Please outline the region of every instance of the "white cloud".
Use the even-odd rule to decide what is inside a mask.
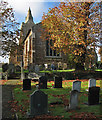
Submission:
[[[48,6],[46,6],[44,1],[46,0],[41,0],[42,2],[38,2],[41,1],[39,0],[36,2],[35,3],[36,0],[28,0],[30,1],[26,0],[7,0],[9,4],[10,6],[11,4],[11,8],[12,6],[14,10],[16,15],[18,14],[21,15],[16,17],[21,17],[19,18],[18,18],[19,20],[22,16],[24,19],[27,15],[27,13],[30,6],[32,14],[32,15],[34,19],[34,21],[38,22],[37,21],[37,18],[40,18],[41,21],[41,16],[42,16],[44,11],[45,13],[48,8]],[[23,20],[22,22],[24,22]]]
[[[8,0],[9,4],[14,8],[15,12],[19,13],[20,14],[27,14],[27,12],[30,6],[33,16],[37,16],[40,12],[41,14],[41,10],[42,11],[45,9],[44,2],[33,2],[26,0]],[[42,0],[42,1],[43,1],[44,0]]]

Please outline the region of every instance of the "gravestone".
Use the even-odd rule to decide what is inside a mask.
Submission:
[[[34,116],[39,115],[47,114],[48,110],[48,95],[44,93],[44,92],[40,90],[37,90],[33,92],[30,96],[30,116]]]
[[[48,69],[46,70],[51,70],[51,66],[52,65],[48,64]]]
[[[47,89],[47,77],[45,76],[41,76],[38,81],[39,81],[39,85],[40,89]]]
[[[51,65],[51,70],[55,70],[55,66],[53,62]]]
[[[99,97],[100,87],[89,87],[88,98],[88,105],[95,105],[99,104]]]
[[[76,90],[72,90],[71,93],[70,98],[69,109],[76,109],[78,106],[78,91]]]
[[[8,72],[11,73],[15,73],[15,65],[11,63],[8,65]]]
[[[81,89],[81,81],[74,81],[73,84],[72,90],[77,90],[79,93]]]
[[[6,64],[2,64],[2,72],[6,72],[8,69],[8,63],[4,63]]]
[[[63,70],[67,70],[67,63],[63,63]]]
[[[15,68],[16,72],[21,72],[21,68],[18,64]]]
[[[63,66],[61,62],[59,62],[58,65],[58,69],[61,70],[63,69]]]
[[[6,80],[8,79],[8,75],[7,72],[5,72],[1,74],[1,79]]]
[[[23,79],[23,90],[31,90],[31,79]]]
[[[34,72],[34,66],[36,66],[32,63],[30,63],[29,66],[29,72]]]
[[[96,80],[94,79],[89,79],[89,87],[97,86],[96,85]]]
[[[39,73],[39,65],[35,65],[35,73]]]
[[[45,70],[45,64],[41,64],[43,65],[39,65],[39,70],[41,71]]]
[[[54,88],[62,88],[62,77],[54,77]]]

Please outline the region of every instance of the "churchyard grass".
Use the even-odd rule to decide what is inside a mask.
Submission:
[[[2,68],[0,68],[0,72],[2,72]]]
[[[45,70],[39,72],[41,73],[50,73],[63,72],[68,72],[75,71],[75,69],[69,69],[67,70],[49,70],[51,71]]]
[[[74,110],[67,112],[65,110],[65,105],[68,105],[69,103],[70,96],[70,92],[72,89],[73,80],[64,80],[62,83],[62,87],[64,88],[53,88],[54,82],[54,81],[47,82],[47,85],[48,89],[41,89],[44,93],[48,94],[48,109],[51,113],[52,116],[60,116],[64,118],[68,118],[75,113],[85,112],[92,113],[96,115],[101,115],[102,118],[102,109],[100,112],[100,110],[102,106],[98,105],[89,106],[84,104],[84,103],[88,101],[88,92],[86,91],[88,88],[88,80],[81,80],[81,92],[83,92],[79,94],[79,108],[81,109]],[[32,87],[32,90],[24,91],[22,91],[22,81],[19,81],[13,91],[14,97],[14,102],[12,102],[12,105],[14,109],[12,109],[12,111],[14,110],[18,115],[19,118],[25,117],[26,113],[26,111],[29,111],[29,106],[30,94],[32,94],[32,92],[36,90],[36,84],[38,84],[38,82],[33,83],[35,82],[32,81],[31,83]],[[96,86],[100,86],[100,80],[97,80],[96,82]],[[102,89],[100,92],[100,98],[102,101]]]
[[[97,69],[94,71],[102,71],[102,69]]]

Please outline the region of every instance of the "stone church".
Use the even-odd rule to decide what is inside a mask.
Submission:
[[[51,42],[51,40],[43,40],[40,38],[41,34],[42,24],[41,22],[36,24],[33,21],[33,16],[32,16],[30,8],[29,8],[27,16],[25,19],[25,22],[22,22],[20,35],[19,44],[22,44],[23,42],[23,64],[25,69],[27,69],[29,65],[37,65],[50,64],[52,63],[57,64],[59,62],[66,63],[67,61],[67,56],[62,53],[57,53],[57,51],[53,50],[50,48]],[[15,59],[11,59],[10,61],[15,62],[15,63],[20,65],[21,61],[20,57],[18,56],[16,56]]]

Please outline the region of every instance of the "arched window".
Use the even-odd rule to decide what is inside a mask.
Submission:
[[[61,56],[59,52],[58,54],[56,50],[52,50],[51,47],[53,45],[52,40],[46,40],[46,56],[59,57]]]

